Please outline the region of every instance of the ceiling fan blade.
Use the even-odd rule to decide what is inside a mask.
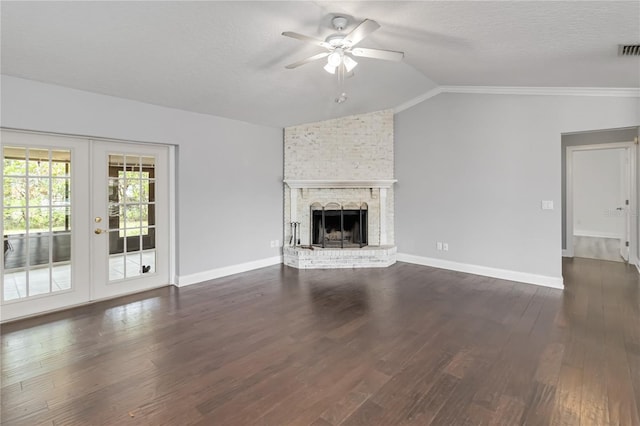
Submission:
[[[329,56],[330,52],[323,52],[307,58],[288,65],[284,68],[289,69],[293,69],[303,65],[326,57]]]
[[[404,56],[404,52],[386,50],[365,48],[354,48],[350,51],[354,56],[363,57],[393,61],[401,61]]]
[[[379,28],[381,27],[376,21],[366,19],[344,38],[352,46],[354,46],[364,39],[367,36]]]
[[[298,40],[316,45],[330,49],[332,46],[324,41],[310,37],[308,36],[293,32],[287,32],[282,32],[282,35],[288,37],[293,38]]]

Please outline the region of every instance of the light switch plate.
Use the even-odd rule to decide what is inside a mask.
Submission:
[[[542,200],[541,203],[541,209],[544,210],[552,210],[554,209],[554,205],[553,200]]]

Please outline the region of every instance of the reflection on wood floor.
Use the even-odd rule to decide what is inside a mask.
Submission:
[[[12,425],[62,424],[139,425],[447,425],[639,425],[640,369],[640,283],[636,268],[622,263],[575,258],[563,260],[565,291],[402,263],[385,269],[303,270],[274,266],[183,288],[164,288],[2,326],[2,421]]]
[[[574,256],[585,258],[623,262],[625,262],[620,253],[620,239],[583,236],[574,236]]]

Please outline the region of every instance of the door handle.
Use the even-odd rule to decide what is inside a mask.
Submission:
[[[616,208],[616,210],[621,211],[623,210],[623,207],[620,207]]]
[[[94,230],[94,233],[98,235],[104,233],[102,232],[107,232],[107,230],[103,230],[103,229],[98,228]]]

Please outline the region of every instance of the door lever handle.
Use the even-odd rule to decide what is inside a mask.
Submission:
[[[621,211],[623,210],[623,207],[620,207],[616,208],[616,210]]]
[[[107,230],[103,230],[103,229],[98,228],[94,230],[94,233],[98,235],[104,233],[102,232],[107,232]]]

